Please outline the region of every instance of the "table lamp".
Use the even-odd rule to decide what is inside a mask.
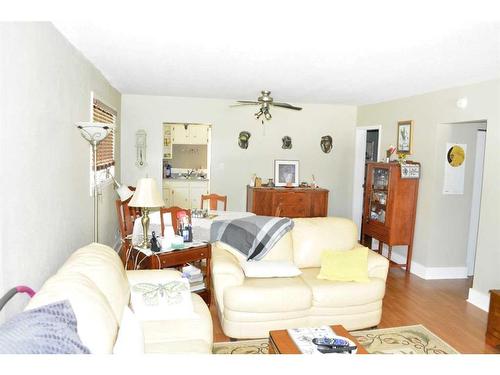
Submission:
[[[153,178],[143,178],[138,181],[135,193],[129,203],[129,206],[142,208],[142,212],[143,214],[141,220],[143,231],[143,241],[139,248],[144,249],[151,248],[148,240],[149,212],[150,208],[161,207],[165,205],[165,204],[157,187],[156,182]]]

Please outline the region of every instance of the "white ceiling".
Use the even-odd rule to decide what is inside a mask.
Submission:
[[[54,24],[109,80],[122,94],[139,94],[240,99],[255,99],[261,90],[269,89],[276,101],[357,104],[372,103],[500,77],[500,13],[481,1],[471,2],[475,8],[466,8],[458,1],[433,1],[397,2],[381,0],[368,2],[350,1],[341,6],[317,1],[199,1],[183,0],[158,9],[147,1],[140,1],[141,7],[114,8],[96,4],[91,17],[72,19],[65,17],[53,17]]]

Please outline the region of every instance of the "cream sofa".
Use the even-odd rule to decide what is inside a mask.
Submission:
[[[174,270],[151,270],[125,271],[122,263],[116,252],[108,246],[93,243],[78,250],[71,255],[55,275],[49,278],[27,305],[26,310],[65,299],[69,300],[76,316],[78,333],[83,343],[94,354],[112,353],[119,329],[124,307],[129,304],[130,298],[129,280],[132,283],[145,282],[156,283],[181,277],[180,273]],[[144,338],[144,353],[211,353],[213,336],[211,316],[207,306],[197,294],[191,294],[194,310],[197,316],[187,319],[148,321],[141,321]]]
[[[378,325],[381,319],[382,305],[388,268],[388,259],[370,250],[368,256],[368,273],[370,282],[366,283],[329,281],[317,279],[320,268],[320,257],[323,250],[328,249],[343,251],[359,246],[356,226],[351,220],[334,217],[318,218],[294,219],[294,228],[275,245],[263,260],[290,260],[302,270],[301,276],[286,278],[246,278],[239,262],[246,260],[235,250],[225,244],[219,242],[213,245],[212,266],[213,283],[217,310],[224,333],[231,338],[266,338],[270,330],[330,324],[342,324],[347,330],[361,329]]]

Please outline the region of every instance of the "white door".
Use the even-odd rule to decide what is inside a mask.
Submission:
[[[476,151],[474,169],[474,175],[472,197],[471,209],[469,227],[469,232],[467,248],[467,257],[466,262],[468,271],[467,275],[471,277],[474,273],[475,258],[476,254],[479,220],[482,186],[483,177],[484,157],[486,138],[486,131],[478,129],[476,141]]]
[[[184,124],[175,124],[173,125],[172,126],[172,144],[189,144],[190,141],[189,136],[189,126],[186,127]]]

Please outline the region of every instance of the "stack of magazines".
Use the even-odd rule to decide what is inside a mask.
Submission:
[[[203,274],[202,274],[200,269],[194,266],[195,265],[188,264],[188,265],[182,268],[182,270],[183,276],[187,278],[189,282],[191,292],[193,292],[205,289],[205,284],[203,278]]]

